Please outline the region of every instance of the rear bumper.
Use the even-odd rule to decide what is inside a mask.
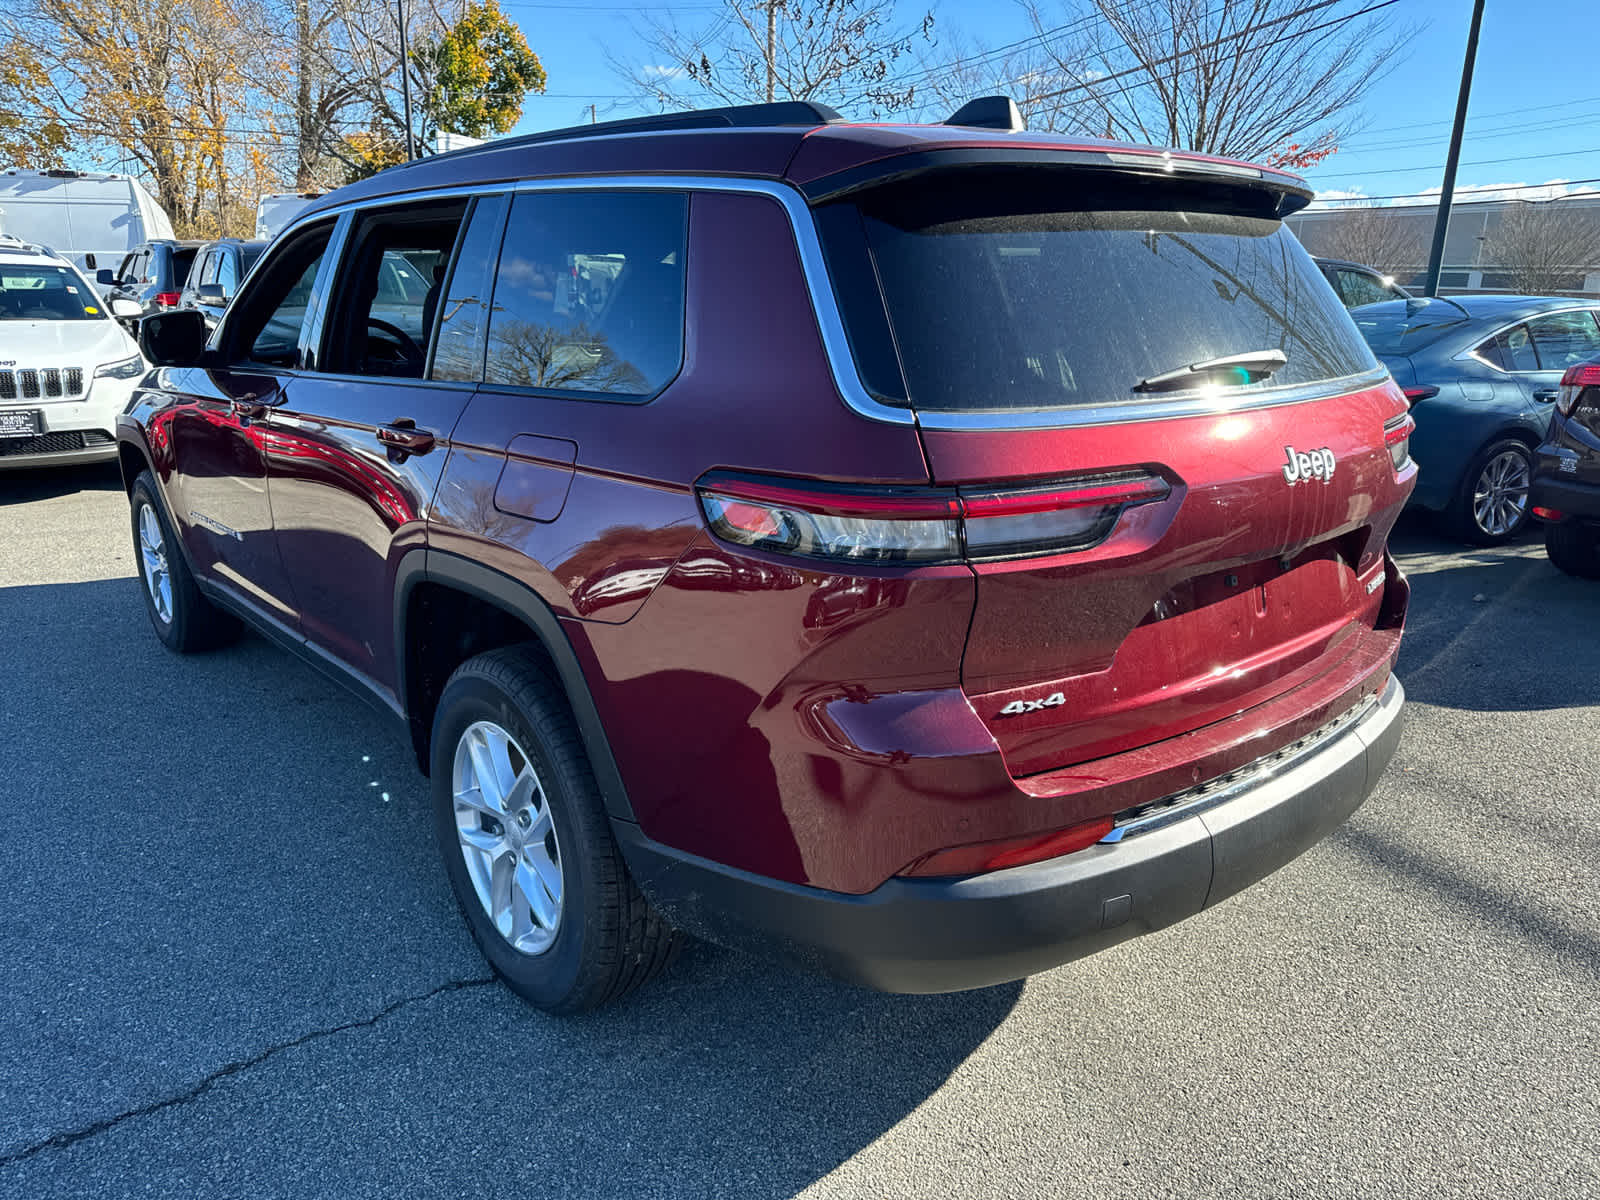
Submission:
[[[1327,836],[1365,801],[1392,755],[1400,734],[1404,689],[1392,676],[1382,694],[1360,717],[1296,754],[1264,761],[1223,787],[1224,800],[1195,800],[1153,828],[1044,863],[957,879],[892,879],[868,894],[856,896],[790,884],[735,870],[664,847],[627,822],[613,822],[622,851],[638,884],[668,919],[690,932],[733,947],[762,952],[857,983],[888,991],[919,993],[961,990],[1022,978],[1182,920],[1256,882]]]
[[[1588,520],[1600,520],[1600,484],[1583,481],[1572,476],[1544,473],[1545,463],[1540,463],[1531,484],[1530,502],[1532,506],[1557,510],[1567,516]]]

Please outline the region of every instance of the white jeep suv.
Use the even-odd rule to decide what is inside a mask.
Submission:
[[[71,263],[45,248],[0,234],[0,469],[116,459],[115,422],[147,367],[134,340],[112,316],[137,314],[108,313],[104,302]],[[111,305],[138,308],[126,301],[112,301]]]

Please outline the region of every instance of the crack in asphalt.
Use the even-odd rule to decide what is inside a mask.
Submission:
[[[63,1149],[106,1132],[128,1121],[191,1103],[204,1095],[222,1080],[250,1070],[283,1053],[345,1032],[375,1026],[402,1009],[426,1002],[444,994],[495,984],[497,979],[491,976],[449,981],[425,993],[395,1000],[369,1017],[314,1030],[290,1040],[271,1045],[250,1057],[226,1063],[183,1092],[133,1108],[74,1130],[54,1134],[37,1142],[0,1156],[0,1168],[13,1166],[50,1149]]]

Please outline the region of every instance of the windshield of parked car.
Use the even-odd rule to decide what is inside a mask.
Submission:
[[[1382,356],[1403,356],[1433,344],[1452,330],[1462,327],[1472,318],[1466,311],[1445,301],[1423,298],[1402,301],[1393,301],[1363,307],[1351,314],[1357,327],[1375,354]]]
[[[65,321],[105,319],[98,297],[77,273],[66,267],[46,264],[0,264],[0,321]]]
[[[886,188],[857,202],[911,406],[920,411],[946,412],[1050,409],[1160,401],[1142,382],[1190,364],[1274,351],[1283,361],[1270,372],[1196,375],[1193,389],[1315,384],[1370,372],[1377,365],[1351,325],[1341,301],[1305,251],[1275,217],[1204,209],[1205,195],[1115,182],[1039,182],[1020,176],[950,180],[939,186]]]

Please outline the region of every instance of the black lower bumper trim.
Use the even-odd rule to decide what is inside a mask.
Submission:
[[[1379,701],[1361,720],[1286,770],[1269,776],[1225,804],[1115,844],[1097,846],[1047,862],[958,879],[892,879],[866,895],[849,895],[786,883],[736,870],[662,846],[629,822],[612,823],[634,878],[665,917],[689,932],[732,947],[775,955],[792,963],[885,991],[924,993],[980,987],[1022,978],[1177,922],[1255,883],[1324,838],[1360,806],[1377,782],[1399,739],[1404,690],[1392,676]]]
[[[1530,486],[1530,505],[1557,510],[1565,515],[1591,521],[1600,521],[1600,485],[1543,473],[1537,471]]]

